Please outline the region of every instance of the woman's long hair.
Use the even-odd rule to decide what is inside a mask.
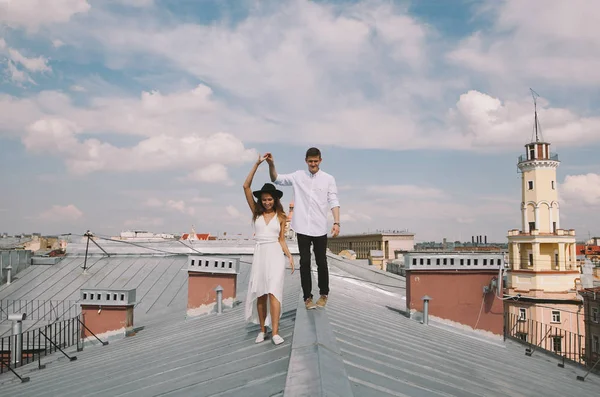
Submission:
[[[279,198],[272,196],[274,200],[274,204],[273,207],[280,223],[286,220],[287,216]],[[255,221],[259,216],[263,215],[266,210],[262,204],[262,200],[259,198],[255,203],[255,208],[253,216],[253,221]],[[265,194],[270,194],[269,192]]]

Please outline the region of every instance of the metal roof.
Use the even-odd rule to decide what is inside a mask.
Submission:
[[[158,258],[148,265],[142,265],[146,260],[128,258],[116,263],[119,258],[110,258],[114,263],[102,273],[99,267],[96,274],[105,274],[104,280],[112,279],[114,284],[127,284],[126,280],[144,279],[140,284],[156,285],[161,283],[161,288],[143,288],[146,292],[134,312],[134,326],[145,326],[136,335],[115,341],[104,347],[86,347],[83,352],[75,353],[77,361],[71,362],[56,354],[41,360],[49,364],[45,370],[37,370],[35,364],[18,368],[19,372],[31,378],[30,382],[21,385],[11,374],[0,375],[0,388],[3,396],[67,396],[120,395],[143,396],[162,394],[193,396],[225,395],[232,396],[268,396],[281,394],[284,390],[291,348],[294,323],[300,285],[298,272],[286,274],[280,335],[287,341],[276,347],[269,341],[255,345],[254,340],[259,329],[257,325],[244,325],[244,303],[250,266],[247,260],[242,258],[238,280],[237,296],[241,303],[220,315],[209,315],[186,319],[187,283],[184,294],[177,280],[187,278],[187,260],[177,258]],[[71,262],[63,270],[66,274],[78,264]],[[139,275],[135,277],[118,277],[127,273]],[[178,302],[175,306],[168,306],[169,301]],[[150,271],[144,274],[146,266]]]
[[[249,257],[242,257],[241,272],[238,278],[238,297],[240,304],[220,315],[214,314],[186,320],[184,304],[186,300],[177,283],[186,279],[185,261],[178,256],[98,258],[95,280],[99,288],[104,283],[127,288],[136,283],[142,286],[137,295],[144,296],[135,310],[134,326],[146,326],[137,335],[114,341],[103,347],[89,347],[76,354],[79,360],[71,362],[56,354],[42,360],[50,365],[39,371],[35,364],[19,368],[19,372],[31,377],[31,382],[20,384],[10,373],[0,375],[0,388],[3,396],[160,395],[211,396],[285,396],[305,395],[309,389],[318,395],[345,396],[532,396],[595,395],[600,385],[600,377],[590,374],[583,383],[575,379],[586,371],[568,363],[564,369],[557,367],[558,359],[538,351],[531,357],[524,356],[524,345],[436,323],[430,319],[428,326],[406,317],[404,278],[330,255],[331,292],[326,310],[305,311],[299,292],[299,274],[286,272],[281,333],[287,342],[277,347],[269,343],[253,344],[258,326],[246,326],[244,322],[244,302],[249,272]],[[27,269],[10,294],[33,296],[71,297],[82,280],[79,267],[82,257],[68,257],[36,276],[39,269]],[[7,288],[1,288],[0,297],[5,294]]]
[[[200,252],[213,253],[239,258],[247,266],[241,266],[238,284],[240,288],[246,288],[249,265],[254,246],[247,243],[237,245],[227,241],[219,242],[203,241],[190,245],[193,249],[174,241],[146,244],[103,241],[99,245],[112,256],[104,256],[99,248],[90,242],[87,261],[82,253],[85,253],[85,243],[70,244],[68,250],[69,254],[54,265],[33,265],[20,272],[12,284],[0,286],[0,300],[43,301],[78,301],[80,297],[79,292],[81,288],[89,288],[136,289],[137,302],[135,308],[135,322],[145,323],[165,313],[184,312],[187,304],[187,255]],[[11,327],[10,322],[0,322],[0,337],[10,333]],[[23,323],[24,330],[42,325],[38,320],[28,320]],[[297,252],[297,246],[290,242],[289,247],[292,253]],[[87,271],[82,271],[85,262]]]
[[[402,288],[379,289],[376,284],[357,281],[345,274],[330,277],[331,293],[326,310],[355,396],[538,396],[565,396],[596,395],[600,386],[600,377],[590,374],[584,382],[576,380],[576,376],[585,374],[585,369],[568,364],[562,369],[556,365],[560,360],[538,351],[530,358],[524,354],[524,346],[514,341],[487,337],[482,334],[436,324],[430,320],[429,325],[424,325],[405,316],[406,307],[405,294]]]

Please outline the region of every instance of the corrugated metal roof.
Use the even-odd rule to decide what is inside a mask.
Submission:
[[[70,362],[56,354],[45,359],[52,363],[39,372],[35,365],[22,367],[18,370],[31,378],[30,383],[18,384],[11,374],[0,375],[2,395],[36,396],[151,395],[214,396],[280,396],[287,388],[301,395],[301,388],[285,386],[305,370],[319,368],[320,378],[310,386],[322,393],[339,393],[335,385],[345,384],[338,376],[346,376],[355,396],[548,396],[595,395],[600,385],[600,377],[592,374],[583,383],[575,379],[586,371],[567,363],[564,369],[557,367],[558,359],[537,352],[531,357],[525,356],[523,346],[515,342],[488,338],[478,333],[436,325],[432,320],[427,327],[400,314],[405,310],[404,279],[330,256],[331,292],[326,310],[301,312],[296,323],[297,308],[304,310],[299,294],[299,274],[286,274],[281,332],[287,343],[276,347],[269,342],[257,345],[253,343],[258,327],[243,324],[244,302],[221,315],[209,315],[185,321],[186,276],[184,256],[138,257],[96,258],[94,278],[97,286],[131,287],[136,283],[140,302],[135,310],[135,326],[146,326],[138,335],[115,341],[104,347],[88,347],[77,355],[78,361]],[[14,286],[13,294],[21,293],[25,296],[71,297],[81,280],[78,269],[82,257],[67,257],[60,264],[44,269],[27,269],[19,281],[24,290]],[[244,301],[248,279],[249,257],[243,257],[238,280],[238,299]],[[323,358],[333,365],[315,362]],[[344,370],[332,364],[340,360]],[[300,354],[291,354],[293,344]],[[38,283],[44,279],[50,280],[50,284]],[[64,278],[66,285],[54,282]]]
[[[44,301],[79,300],[79,292],[81,288],[103,288],[126,289],[135,288],[137,301],[135,313],[136,323],[146,323],[165,313],[185,311],[187,303],[187,254],[195,254],[204,250],[241,259],[240,274],[238,278],[238,288],[246,289],[247,285],[252,251],[255,245],[244,244],[235,246],[232,242],[214,242],[206,241],[194,245],[194,251],[177,242],[147,243],[144,247],[118,242],[109,242],[100,245],[110,253],[112,249],[121,253],[106,257],[94,244],[90,244],[87,261],[80,253],[85,251],[85,244],[77,244],[69,245],[69,254],[55,265],[33,265],[21,272],[11,285],[0,286],[0,300]],[[0,322],[0,336],[10,333],[11,326],[9,322]],[[28,320],[23,323],[24,330],[42,325],[38,320]],[[291,253],[297,252],[297,245],[289,243]],[[155,250],[181,252],[173,255],[161,253]],[[82,271],[86,261],[86,272]]]
[[[461,330],[432,325],[426,326],[401,314],[406,308],[403,290],[399,289],[395,293],[378,289],[375,285],[333,276],[331,280],[331,292],[327,308],[327,313],[346,367],[346,371],[353,387],[354,396],[573,396],[597,395],[600,385],[600,377],[591,374],[584,382],[576,380],[576,376],[585,374],[584,369],[567,364],[563,370],[557,366],[558,360],[537,351],[531,358],[524,355],[524,346],[509,340],[504,343],[500,340],[485,337],[475,333],[470,334]]]
[[[240,304],[220,315],[216,314],[185,320],[185,307],[187,292],[182,294],[177,281],[179,272],[187,279],[178,258],[170,258],[171,264],[160,264],[168,258],[160,258],[158,262],[143,265],[143,261],[129,259],[124,263],[107,264],[104,280],[112,280],[112,284],[126,286],[128,280],[145,278],[140,284],[154,285],[161,283],[162,289],[145,288],[146,294],[135,309],[134,320],[136,326],[146,326],[138,335],[115,341],[104,347],[89,347],[76,355],[79,359],[71,363],[55,354],[47,359],[52,361],[45,370],[34,370],[35,364],[19,368],[19,372],[27,374],[32,380],[27,384],[16,383],[12,374],[0,375],[2,396],[65,396],[122,395],[143,396],[163,394],[193,396],[221,395],[226,396],[267,396],[276,395],[284,390],[292,340],[292,335],[300,285],[298,271],[291,275],[286,271],[282,319],[279,332],[287,342],[277,347],[268,340],[261,344],[253,343],[259,328],[255,325],[246,326],[244,320],[244,303]],[[238,285],[238,299],[244,302],[250,264],[242,262]],[[181,306],[169,307],[168,314],[160,313],[144,318],[140,314],[155,312],[158,306],[168,307],[168,301],[181,301]],[[127,273],[143,274],[146,265],[153,269],[146,277],[126,277]]]
[[[225,254],[229,253],[234,254],[252,254],[255,244],[254,240],[250,239],[230,240],[188,240],[184,241],[176,240],[155,240],[141,241],[137,240],[133,241],[121,240],[97,239],[94,241],[103,249],[101,249],[92,242],[89,243],[88,250],[88,254],[102,255],[104,250],[110,254],[133,255],[158,255],[199,253],[198,252],[210,254],[215,253]],[[67,253],[73,255],[77,254],[84,255],[86,251],[86,243],[84,238],[83,241],[69,243],[67,247]],[[297,244],[291,241],[287,243],[292,253],[297,253]]]

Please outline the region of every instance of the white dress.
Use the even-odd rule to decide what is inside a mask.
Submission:
[[[256,303],[257,298],[266,294],[273,294],[281,304],[282,300],[283,289],[285,270],[285,255],[279,242],[280,224],[276,214],[267,225],[264,216],[258,217],[254,223],[255,240],[256,244],[252,264],[245,306],[245,317],[247,322],[259,324],[259,320]],[[271,319],[269,305],[267,301],[267,314],[265,326],[271,326]]]

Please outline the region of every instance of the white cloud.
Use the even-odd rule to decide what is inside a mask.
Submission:
[[[40,214],[39,218],[45,221],[50,221],[54,222],[63,221],[74,221],[79,219],[83,217],[83,213],[73,204],[70,204],[65,206],[55,205],[49,209],[44,211]]]
[[[53,41],[52,39],[52,44],[55,48],[59,48],[63,46],[64,46],[65,43],[62,41],[58,39],[54,39]]]
[[[578,175],[566,175],[564,182],[560,187],[561,189],[561,194],[570,205],[570,207],[587,206],[596,206],[600,205],[600,174],[588,173],[590,174]]]
[[[386,200],[390,199],[395,200],[408,197],[411,198],[441,198],[445,196],[444,192],[442,190],[435,188],[412,185],[374,185],[366,187],[366,191],[372,195],[374,195],[383,200]]]
[[[87,90],[83,87],[79,85],[72,85],[70,88],[71,91],[78,92],[86,92]]]
[[[463,146],[464,149],[472,148],[492,150],[514,148],[518,145],[532,141],[532,134],[534,122],[533,104],[531,98],[524,98],[519,101],[507,101],[503,102],[499,99],[474,90],[461,95],[455,107],[448,112],[447,118],[451,132],[450,137]],[[560,145],[561,147],[587,145],[593,141],[600,141],[600,136],[597,132],[600,128],[600,117],[582,117],[567,109],[548,107],[546,101],[542,98],[538,98],[538,115],[544,140]]]
[[[344,209],[340,215],[340,221],[343,222],[359,223],[372,221],[374,219],[368,215],[361,212],[356,211],[352,209]],[[331,220],[333,219],[331,213],[329,212],[327,217]]]
[[[551,84],[571,84],[595,85],[600,83],[600,38],[597,21],[600,20],[600,4],[594,1],[582,0],[575,0],[567,2],[560,0],[506,0],[499,2],[487,2],[485,14],[491,17],[493,23],[487,25],[485,31],[477,32],[460,44],[448,57],[451,61],[486,75],[505,77],[509,76],[522,82],[541,79]]]
[[[443,78],[431,70],[435,60],[430,43],[436,34],[432,28],[409,16],[404,8],[377,1],[360,3],[341,8],[316,2],[292,1],[272,7],[257,6],[246,19],[235,25],[220,23],[205,25],[164,20],[147,18],[142,22],[105,11],[92,13],[85,24],[73,21],[69,29],[77,29],[78,35],[64,33],[60,38],[83,53],[92,49],[81,45],[88,40],[98,41],[109,64],[116,68],[140,67],[140,57],[159,62],[175,71],[196,77],[206,82],[193,89],[172,92],[146,91],[137,98],[117,96],[91,98],[89,109],[74,107],[64,94],[54,112],[41,111],[38,97],[33,99],[32,113],[65,119],[77,125],[79,135],[99,130],[148,138],[138,148],[160,146],[163,153],[168,140],[175,140],[175,147],[187,147],[184,137],[204,138],[222,131],[239,141],[325,144],[354,148],[379,148],[397,150],[440,148],[479,150],[483,147],[505,149],[527,141],[531,128],[531,102],[528,97],[518,101],[505,101],[477,91],[469,91],[461,96],[454,108],[448,112],[445,126],[426,127],[422,121],[431,111],[438,118],[444,104],[435,103],[427,110],[416,99],[440,97],[448,87],[458,88],[457,78]],[[542,127],[550,140],[563,146],[583,144],[585,138],[598,139],[594,135],[599,118],[582,118],[571,110],[541,106]],[[227,161],[219,161],[188,170],[186,180],[208,182],[231,183],[226,169]],[[85,172],[116,167],[121,163],[101,164],[89,154],[84,162],[71,160],[70,168]],[[94,141],[80,141],[78,153],[116,152],[99,137]],[[30,127],[32,117],[15,128],[19,132]],[[221,99],[209,86],[228,95]],[[61,152],[68,162],[74,153]],[[235,157],[241,151],[233,150],[227,153]],[[44,93],[48,97],[62,94]]]
[[[154,5],[154,0],[105,0],[105,1],[122,5],[130,7],[136,7],[140,8],[149,7],[153,5]]]
[[[20,51],[10,47],[3,38],[0,37],[0,54],[5,56],[6,71],[5,72],[13,83],[20,85],[25,82],[36,84],[34,82],[27,72],[34,73],[47,73],[52,71],[51,67],[48,64],[48,59],[42,56],[32,57],[24,56]]]
[[[42,26],[65,22],[69,21],[72,16],[79,13],[87,13],[90,9],[90,4],[85,0],[9,0],[0,2],[0,24],[5,24],[14,28],[24,28],[31,32],[37,32]]]
[[[130,227],[138,229],[150,229],[151,227],[162,226],[164,223],[164,219],[157,217],[151,217],[141,216],[134,219],[129,219],[123,222],[125,227]]]
[[[213,131],[220,129],[214,108],[221,106],[210,99],[210,89],[201,86],[189,91],[168,95],[157,93],[143,93],[140,100],[116,98],[96,98],[91,109],[73,107],[68,96],[55,92],[45,92],[32,99],[17,100],[8,96],[0,97],[0,104],[6,104],[7,112],[0,116],[0,125],[17,135],[24,128],[22,140],[28,151],[61,156],[72,173],[81,174],[97,171],[147,171],[169,169],[190,175],[193,180],[217,183],[230,183],[225,166],[241,164],[254,159],[258,155],[254,149],[247,149],[239,139],[228,133]],[[142,138],[137,145],[130,147],[118,147],[96,138],[86,140],[84,134],[99,130],[138,135]]]
[[[227,172],[227,168],[222,164],[210,164],[204,168],[195,170],[182,180],[187,180],[196,182],[219,183],[223,183],[227,185],[232,185],[233,183]]]
[[[206,197],[195,197],[187,201],[197,204],[205,204],[209,203],[213,201],[212,198]]]
[[[48,65],[48,59],[42,56],[29,58],[24,56],[17,50],[10,48],[9,47],[8,52],[10,57],[15,63],[19,63],[29,71],[32,72],[48,72],[52,70]]]
[[[251,215],[250,212],[249,212],[242,214],[237,208],[232,205],[225,206],[225,210],[230,219],[234,221],[239,222],[249,223],[251,219]]]
[[[149,198],[144,202],[141,204],[148,207],[159,207],[163,206],[163,202],[160,200],[156,198]]]
[[[104,46],[107,61],[113,68],[125,68],[131,65],[139,65],[140,55],[200,79],[210,86],[227,93],[232,102],[228,110],[221,107],[206,110],[214,111],[226,120],[227,130],[239,138],[263,142],[283,141],[295,143],[318,142],[322,144],[341,144],[348,147],[407,148],[430,146],[430,137],[418,135],[418,122],[414,116],[414,95],[422,97],[425,91],[433,90],[437,93],[446,82],[432,84],[440,78],[427,76],[428,28],[406,14],[405,10],[382,1],[369,2],[341,7],[307,1],[290,1],[253,7],[249,17],[237,24],[219,23],[207,25],[167,22],[161,19],[140,21],[126,18],[103,17],[85,26],[85,31]],[[171,119],[185,117],[182,112],[190,109],[189,101],[183,101]],[[63,39],[71,45],[81,45],[82,38],[65,35]],[[161,105],[159,96],[154,110],[172,111]]]
[[[179,212],[183,214],[194,215],[196,214],[196,208],[190,205],[184,200],[175,200],[171,199],[163,201],[159,199],[155,198],[149,198],[142,203],[143,207],[154,208],[159,208],[161,209]]]
[[[6,64],[7,64],[7,69],[6,73],[7,73],[11,81],[18,85],[25,82],[34,83],[34,81],[30,78],[28,74],[18,69],[12,61],[8,60]]]

